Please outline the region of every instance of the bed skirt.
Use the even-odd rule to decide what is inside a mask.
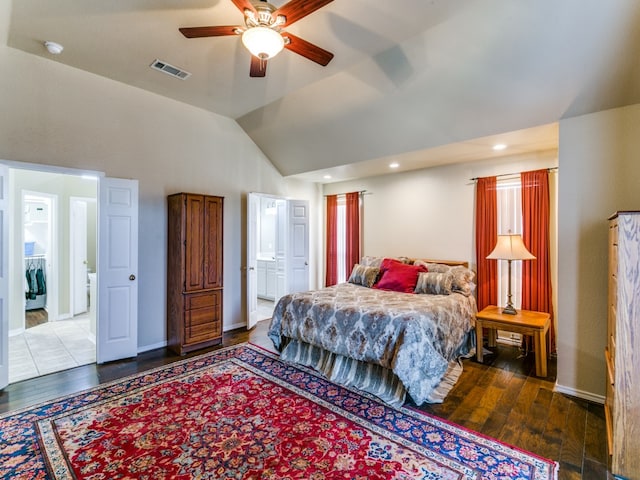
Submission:
[[[300,364],[313,368],[321,373],[328,379],[338,384],[358,389],[374,395],[390,405],[400,408],[405,402],[407,390],[395,373],[391,370],[375,364],[367,363],[330,352],[319,347],[297,340],[283,338],[286,344],[281,352],[281,359],[289,363]],[[462,372],[462,365],[458,359],[450,362],[447,370],[438,386],[434,389],[426,400],[427,403],[442,403],[446,396],[456,383]]]

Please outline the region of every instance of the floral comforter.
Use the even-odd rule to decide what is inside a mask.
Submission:
[[[415,403],[419,405],[428,400],[430,394],[440,383],[451,361],[473,353],[475,316],[477,310],[475,298],[457,293],[445,295],[411,294],[380,290],[347,283],[343,283],[326,289],[290,294],[282,297],[275,308],[269,330],[269,336],[278,350],[282,350],[290,340],[297,340],[339,355],[363,362],[376,364],[392,371],[400,380]]]

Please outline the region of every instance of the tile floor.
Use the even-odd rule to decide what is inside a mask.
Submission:
[[[275,305],[274,301],[265,300],[265,299],[258,298],[258,320],[271,319]]]
[[[96,344],[90,339],[89,322],[88,314],[76,316],[72,319],[49,322],[27,329],[22,334],[9,337],[9,382],[12,383],[50,373],[96,362]]]

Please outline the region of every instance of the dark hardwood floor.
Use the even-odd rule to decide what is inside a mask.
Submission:
[[[606,438],[603,406],[554,392],[556,373],[556,361],[552,358],[549,362],[549,376],[544,379],[535,377],[535,362],[532,354],[525,358],[519,358],[520,352],[517,347],[497,346],[492,355],[485,356],[485,364],[479,364],[473,359],[464,360],[464,373],[443,404],[421,406],[421,410],[515,446],[557,461],[560,466],[558,480],[575,479],[604,479],[608,477],[607,468]],[[123,377],[215,349],[211,348],[180,357],[163,349],[142,353],[137,358],[100,365],[87,365],[10,385],[0,393],[0,413],[18,409],[66,395]],[[271,349],[272,345],[266,334],[269,321],[262,321],[249,333],[243,329],[225,333],[223,345],[227,346],[246,341]]]

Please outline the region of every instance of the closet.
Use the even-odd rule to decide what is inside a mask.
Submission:
[[[25,311],[46,308],[46,257],[43,255],[29,255],[24,258],[25,266]]]
[[[611,473],[617,476],[635,480],[640,480],[640,269],[640,212],[634,211],[618,212],[609,218],[609,255],[607,341],[605,352],[607,371],[605,414],[608,447],[611,463]]]
[[[25,299],[25,311],[47,308],[47,256],[50,250],[51,228],[51,201],[46,194],[31,192],[23,194],[23,210],[24,265],[23,272]]]
[[[167,278],[167,327],[169,348],[181,355],[194,350],[222,342],[223,242],[223,197],[185,193],[179,193],[168,196],[168,255]]]

